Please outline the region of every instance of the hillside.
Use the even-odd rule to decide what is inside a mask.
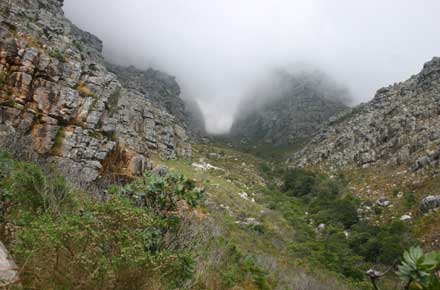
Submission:
[[[343,103],[349,98],[348,92],[333,82],[324,74],[318,71],[306,72],[293,74],[283,71],[278,71],[265,83],[261,83],[249,97],[243,102],[232,127],[230,136],[243,145],[251,146],[283,146],[302,143],[307,140],[318,131],[319,127],[333,116],[349,108]]]
[[[171,92],[176,101],[179,88],[172,78],[162,73],[152,71],[153,77],[161,79],[153,88],[143,89],[126,85],[114,74],[107,70],[101,52],[102,44],[98,38],[86,32],[81,31],[63,16],[62,1],[9,1],[0,3],[1,18],[0,31],[0,125],[0,147],[9,148],[20,158],[37,159],[57,165],[75,184],[86,185],[106,175],[106,164],[111,164],[125,169],[125,175],[136,175],[152,165],[146,160],[153,154],[159,154],[164,158],[174,158],[178,156],[187,156],[191,154],[191,148],[183,125],[179,118],[170,114],[173,110],[155,106],[153,101],[158,98],[166,99]],[[152,100],[150,94],[155,96]]]
[[[440,90],[440,59],[436,57],[425,64],[421,72],[404,81],[379,90],[370,102],[357,106],[350,111],[327,123],[322,129],[303,149],[292,155],[288,161],[289,165],[342,175],[349,181],[349,186],[355,194],[363,200],[365,209],[360,209],[371,213],[372,207],[367,204],[380,205],[384,199],[388,206],[373,215],[374,222],[381,223],[400,217],[411,221],[420,240],[426,247],[438,250],[440,247],[438,229],[440,222],[440,212],[426,213],[426,200],[432,200],[432,208],[437,209],[438,205],[433,203],[439,198],[438,182],[439,178],[438,170],[439,150],[439,103],[438,97]]]
[[[440,156],[439,145],[440,141],[439,118],[440,68],[440,58],[434,58],[425,64],[421,72],[407,80],[379,90],[371,101],[365,104],[359,105],[337,119],[330,122],[305,148],[292,158],[294,163],[302,165],[317,165],[329,169],[336,169],[349,166],[359,167],[376,166],[394,167],[402,166],[413,171],[436,165]]]
[[[175,78],[160,71],[150,68],[144,71],[136,68],[132,66],[128,67],[124,67],[108,63],[105,65],[110,71],[116,74],[122,85],[128,89],[137,91],[142,93],[148,101],[149,101],[155,106],[167,112],[175,117],[179,122],[194,138],[204,134],[204,122],[203,115],[197,103],[192,100],[184,100],[180,98],[181,93],[180,88]]]
[[[403,289],[412,283],[422,290],[437,290],[440,282],[435,273],[440,269],[440,254],[421,251],[440,250],[440,209],[438,162],[440,158],[440,57],[428,62],[420,73],[403,82],[379,90],[372,101],[350,109],[346,106],[350,93],[321,72],[288,73],[281,71],[257,86],[242,104],[230,136],[206,138],[202,114],[196,103],[181,99],[178,81],[172,76],[152,68],[146,70],[110,64],[103,56],[103,43],[98,37],[77,27],[64,16],[62,0],[10,0],[0,2],[0,289],[85,289],[286,290],[372,290],[372,280],[385,290]],[[288,162],[260,157],[257,153],[280,155],[280,150],[291,154]],[[407,273],[396,265],[412,267]]]

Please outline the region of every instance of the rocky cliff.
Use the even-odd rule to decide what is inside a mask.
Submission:
[[[368,166],[372,165],[395,166],[404,166],[415,171],[438,163],[440,156],[440,58],[435,58],[425,64],[421,72],[407,80],[379,90],[371,101],[357,107],[330,123],[311,141],[306,148],[293,157],[294,163],[302,166],[309,165],[318,165],[328,169],[335,169],[350,166]]]
[[[174,158],[178,156],[187,156],[191,154],[191,147],[188,143],[186,131],[181,125],[178,113],[157,105],[156,99],[162,96],[154,87],[134,88],[125,79],[121,80],[106,68],[101,52],[103,43],[96,37],[79,29],[63,16],[62,0],[9,0],[0,2],[0,148],[7,148],[20,154],[22,158],[36,158],[55,164],[77,184],[88,183],[96,180],[105,173],[107,163],[124,170],[128,174],[137,174],[151,165],[148,161],[151,155],[157,154],[164,158]],[[162,80],[159,90],[175,95],[179,89],[173,78],[155,71],[151,71],[153,76]],[[114,165],[116,154],[118,163]]]
[[[298,143],[308,139],[316,133],[321,125],[337,113],[348,109],[344,102],[348,97],[347,91],[335,84],[324,74],[316,71],[291,74],[281,70],[275,74],[271,80],[258,86],[255,91],[242,104],[231,131],[231,135],[242,143],[254,146],[267,144],[277,146]]]
[[[117,75],[122,84],[129,89],[141,92],[153,105],[167,112],[176,117],[180,124],[186,128],[188,132],[194,137],[204,134],[204,122],[203,115],[197,103],[191,99],[184,100],[180,97],[181,91],[179,86],[175,78],[160,71],[150,68],[146,70],[141,70],[131,66],[125,67],[107,63],[106,65],[109,70]]]

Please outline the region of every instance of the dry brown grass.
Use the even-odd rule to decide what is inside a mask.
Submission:
[[[78,91],[83,97],[94,96],[94,94],[90,88],[85,84],[83,83],[85,82],[80,82],[77,88]]]

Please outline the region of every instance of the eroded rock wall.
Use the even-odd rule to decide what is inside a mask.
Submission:
[[[440,157],[440,58],[436,57],[425,64],[421,72],[407,80],[379,90],[372,101],[357,107],[329,123],[310,143],[307,147],[292,158],[293,163],[302,166],[321,166],[328,169],[336,169],[349,166],[364,167],[372,165],[395,166],[404,166],[414,171],[437,164]]]
[[[231,130],[231,135],[234,140],[239,140],[241,144],[256,146],[262,145],[269,146],[286,146],[301,143],[309,139],[319,132],[319,128],[333,116],[349,108],[344,103],[344,99],[348,96],[348,92],[331,81],[325,74],[318,72],[307,72],[295,74],[282,71],[274,75],[272,79],[268,84],[264,84],[253,93],[243,103],[237,115]]]
[[[188,142],[186,132],[173,115],[151,104],[147,97],[148,91],[143,92],[123,86],[116,75],[106,69],[101,53],[102,43],[98,38],[74,26],[63,16],[62,1],[50,0],[27,1],[21,0],[0,2],[0,147],[7,148],[24,158],[32,156],[54,163],[76,183],[87,183],[97,180],[103,172],[103,164],[115,150],[122,152],[124,157],[120,166],[130,168],[135,160],[147,160],[153,154],[157,154],[164,158],[173,158],[191,155],[191,147]]]

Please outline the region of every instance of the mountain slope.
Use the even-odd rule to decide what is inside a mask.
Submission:
[[[370,102],[360,105],[349,112],[330,123],[301,151],[292,158],[295,164],[305,166],[321,165],[325,168],[335,169],[350,166],[357,166],[362,167],[374,165],[391,166],[402,166],[416,170],[437,164],[440,154],[440,58],[434,58],[425,64],[421,72],[405,81],[379,90]]]
[[[181,92],[180,88],[175,78],[160,71],[150,68],[146,70],[141,70],[131,66],[125,67],[107,63],[106,66],[110,71],[117,75],[122,84],[129,89],[141,92],[145,97],[149,101],[155,106],[163,110],[176,117],[182,126],[186,128],[193,138],[204,134],[204,122],[203,115],[197,103],[193,100],[180,98]]]
[[[251,146],[268,144],[278,146],[298,143],[308,139],[316,133],[320,125],[336,114],[349,108],[342,102],[349,96],[347,92],[335,84],[320,72],[306,72],[298,74],[292,74],[282,71],[275,74],[267,84],[261,84],[243,104],[232,127],[231,134],[234,139],[238,139],[243,143]]]
[[[73,181],[78,184],[89,183],[105,175],[110,164],[129,175],[138,174],[152,165],[147,161],[153,154],[159,154],[164,158],[174,158],[179,155],[186,156],[191,155],[191,148],[187,141],[187,135],[179,120],[167,111],[152,104],[147,96],[150,92],[159,98],[166,94],[162,91],[179,91],[178,85],[174,82],[163,82],[160,93],[150,88],[140,91],[126,86],[117,77],[106,69],[101,51],[103,43],[96,37],[79,29],[63,16],[62,5],[63,1],[47,0],[37,1],[1,1],[0,9],[0,147],[8,148],[21,158],[36,159],[55,164]],[[161,73],[160,77],[166,80],[173,78]]]

